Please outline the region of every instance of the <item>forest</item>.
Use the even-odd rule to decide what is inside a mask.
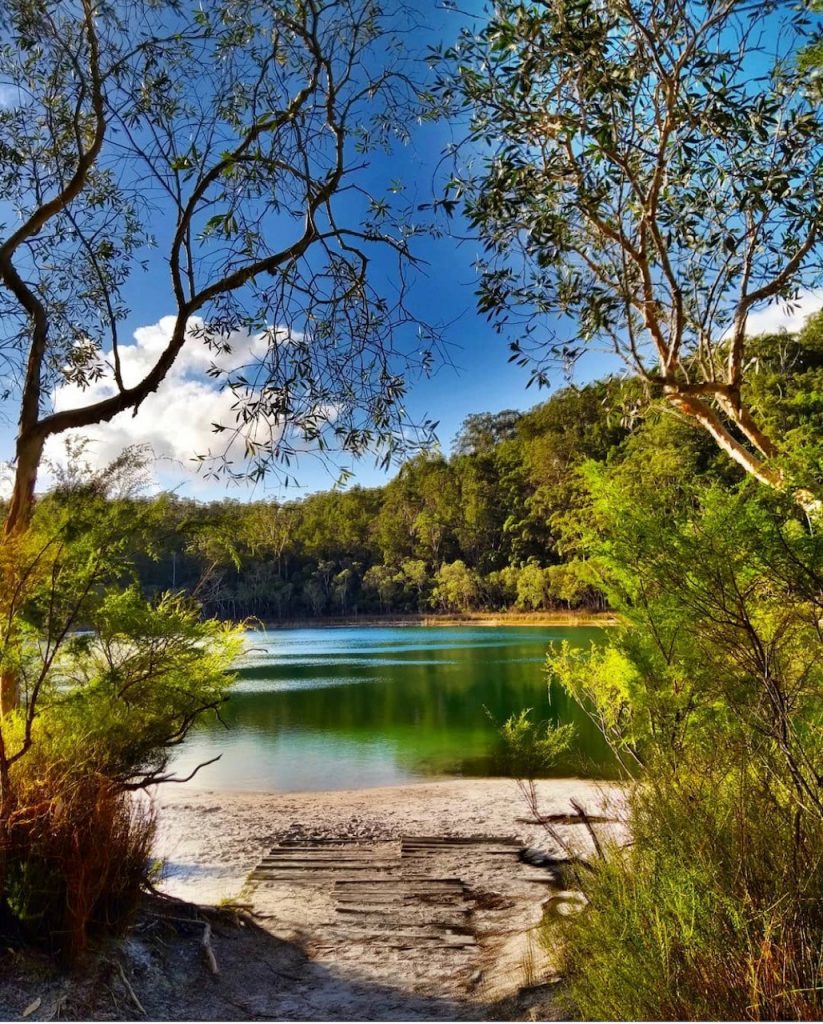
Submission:
[[[731,483],[742,477],[697,425],[660,406],[639,379],[611,378],[584,385],[564,387],[526,413],[511,411],[477,413],[466,420],[448,457],[436,451],[410,458],[384,487],[329,490],[286,502],[225,500],[203,503],[166,493],[149,497],[128,495],[145,527],[133,559],[143,591],[152,597],[169,590],[196,595],[206,614],[236,621],[254,618],[264,622],[336,617],[471,611],[606,610],[607,599],[579,557],[570,525],[585,499],[580,469],[587,460],[619,464],[629,450],[671,447],[703,477]],[[817,315],[799,335],[765,336],[752,344],[751,395],[777,433],[790,440],[813,436],[821,424],[820,394],[823,387],[823,315]],[[83,484],[82,452],[50,500]]]

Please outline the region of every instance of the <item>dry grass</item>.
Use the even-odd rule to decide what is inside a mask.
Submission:
[[[155,828],[153,813],[144,805],[133,803],[127,794],[118,791],[102,776],[88,773],[49,775],[18,780],[16,807],[9,815],[4,854],[4,888],[6,901],[25,940],[38,942],[70,963],[83,952],[94,934],[122,927],[134,911],[146,878]]]

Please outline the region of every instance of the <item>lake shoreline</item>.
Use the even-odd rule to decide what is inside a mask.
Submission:
[[[241,896],[249,874],[273,845],[297,837],[342,837],[369,841],[393,839],[403,835],[469,835],[481,833],[516,836],[527,846],[544,846],[551,841],[544,827],[533,818],[517,782],[510,777],[444,778],[428,781],[382,785],[372,788],[290,792],[213,790],[196,788],[190,784],[160,787],[154,798],[158,816],[157,857],[165,863],[162,889],[172,895],[197,902],[212,903]],[[572,777],[540,779],[534,782],[541,813],[567,813],[574,798],[591,813],[600,813],[605,803],[620,801],[624,788],[620,782]]]
[[[589,626],[604,627],[618,625],[618,618],[612,612],[582,612],[561,610],[546,612],[471,612],[454,614],[440,613],[410,613],[385,615],[333,616],[318,618],[302,618],[262,621],[256,629],[273,630],[323,628],[382,627],[388,628],[409,626],[432,627],[452,627],[467,626],[490,627],[513,626],[533,627],[554,626]]]

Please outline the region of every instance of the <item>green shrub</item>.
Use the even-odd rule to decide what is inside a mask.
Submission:
[[[633,843],[622,849],[614,847],[582,877],[588,907],[576,916],[549,920],[544,927],[545,941],[555,948],[560,937],[563,971],[567,979],[567,1012],[583,1019],[656,1020],[730,1020],[819,1019],[823,1006],[821,938],[823,931],[823,830],[814,818],[805,823],[802,842],[798,845],[794,818],[750,772],[727,772],[725,765],[707,777],[660,778],[635,790],[629,814]]]
[[[619,612],[623,625],[587,654],[563,648],[549,658],[550,673],[589,710],[634,783],[626,820],[631,845],[611,848],[580,877],[588,903],[576,917],[546,922],[546,941],[560,946],[568,982],[569,1011],[587,1019],[816,1019],[823,1010],[823,683],[823,532],[787,493],[770,492],[750,482],[731,487],[705,478],[666,442],[666,432],[634,435],[620,465],[585,467],[590,500],[577,521],[564,524],[589,572]]]
[[[0,672],[15,681],[20,700],[0,718],[0,920],[11,921],[27,940],[42,943],[70,960],[82,952],[95,932],[117,927],[127,918],[146,879],[155,824],[149,806],[133,801],[133,792],[166,778],[171,754],[201,715],[219,709],[230,681],[229,669],[241,647],[241,630],[202,618],[195,602],[172,593],[148,600],[138,591],[125,551],[133,550],[145,525],[132,507],[110,500],[102,489],[88,485],[40,503],[29,531],[6,541],[0,554]]]

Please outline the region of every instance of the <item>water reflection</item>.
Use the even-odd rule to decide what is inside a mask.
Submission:
[[[221,754],[221,761],[203,770],[195,782],[204,789],[289,791],[363,787],[411,781],[434,775],[500,775],[504,770],[493,720],[498,721],[525,707],[533,707],[535,717],[577,725],[577,747],[555,768],[556,774],[608,775],[612,767],[605,744],[584,712],[561,691],[548,694],[542,665],[550,643],[564,641],[585,646],[600,639],[602,631],[590,627],[366,628],[291,630],[250,633],[247,653],[239,669],[239,682],[222,714],[227,729],[215,719],[201,726],[181,750],[173,767],[184,775],[200,762]]]

